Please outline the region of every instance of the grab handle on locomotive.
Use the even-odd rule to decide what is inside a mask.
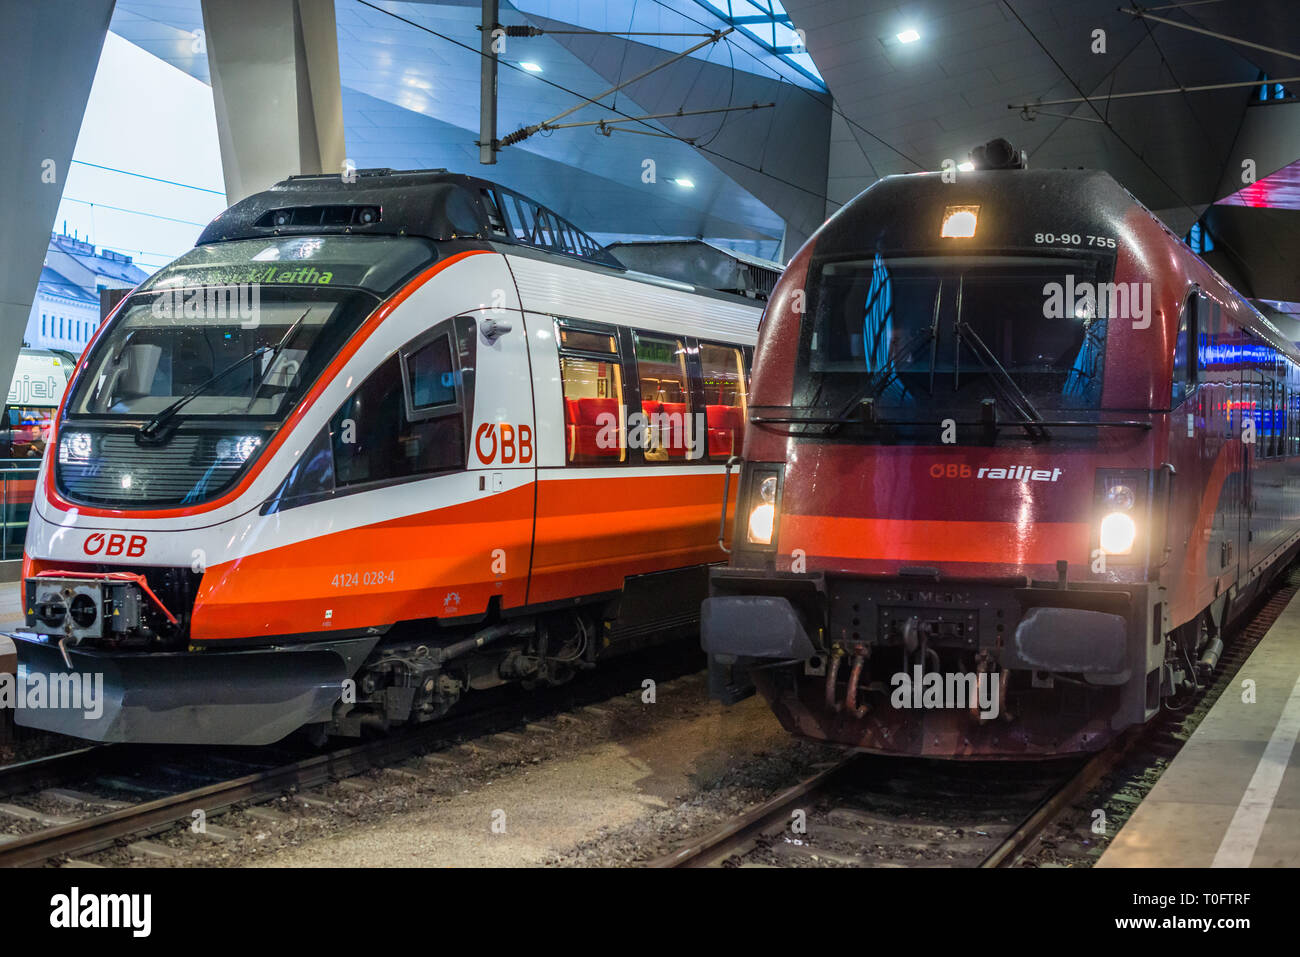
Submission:
[[[1163,548],[1157,568],[1164,568],[1168,563],[1173,551],[1172,545],[1170,541],[1171,511],[1173,503],[1173,487],[1176,470],[1173,464],[1166,461],[1159,466],[1158,473],[1164,476],[1163,480],[1165,495],[1163,515],[1161,519],[1161,537],[1163,541]]]
[[[730,554],[731,550],[725,546],[725,538],[728,498],[729,492],[730,474],[733,464],[739,465],[743,461],[740,456],[731,455],[725,464],[724,477],[724,493],[719,528],[719,533],[717,541],[719,546],[725,553]]]

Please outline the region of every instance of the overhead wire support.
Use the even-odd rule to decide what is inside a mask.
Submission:
[[[558,121],[589,105],[603,106],[598,101],[607,96],[627,87],[707,46],[718,42],[735,30],[734,26],[723,30],[717,30],[710,34],[708,38],[654,66],[592,97],[581,97],[581,102],[538,124],[531,124],[501,138],[499,148],[516,144],[544,130],[555,128]]]
[[[709,114],[743,111],[751,111],[775,107],[775,102],[761,104],[755,103],[750,105],[708,109],[688,110],[679,110],[674,112],[636,116],[614,119],[606,119],[556,124],[544,124],[544,130],[551,130],[592,126],[601,127],[624,123]]]
[[[1152,15],[1146,10],[1139,8],[1119,8],[1119,11],[1139,19],[1144,19],[1207,36],[1229,43],[1244,46],[1294,60],[1300,60],[1300,54],[1294,53],[1245,40],[1190,24]]]
[[[1226,89],[1259,86],[1262,81],[1257,80],[1188,86],[1183,86],[1131,92],[1101,94],[1090,97],[1079,97],[1044,100],[1035,103],[1009,104],[1007,108],[1024,112],[1039,112],[1039,107],[1071,104],[1107,102],[1115,100],[1164,95],[1222,90]],[[1269,79],[1267,83],[1300,83],[1300,77]]]
[[[548,35],[634,36],[645,36],[691,38],[710,37],[713,33],[691,32],[638,31],[559,30],[541,28],[525,24],[520,25],[498,25],[494,29],[502,29],[506,36],[512,38],[524,38]]]

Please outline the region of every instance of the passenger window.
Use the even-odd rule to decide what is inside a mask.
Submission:
[[[1262,457],[1266,454],[1265,443],[1266,428],[1265,421],[1265,412],[1266,402],[1264,377],[1262,371],[1256,369],[1249,373],[1252,380],[1250,408],[1255,429],[1255,453],[1257,457]]]
[[[396,354],[379,366],[338,410],[330,423],[336,483],[341,487],[465,468],[465,441],[463,416],[453,393],[450,403],[446,398],[443,374],[451,371],[448,337],[442,336],[408,357],[408,373],[412,373],[412,404],[423,402],[413,416],[408,406],[401,360]]]
[[[576,465],[621,463],[627,460],[626,415],[623,403],[622,369],[615,334],[606,330],[576,328],[562,323],[557,326],[565,419],[566,462]]]
[[[644,459],[647,463],[702,458],[701,435],[692,420],[685,345],[681,339],[645,335],[637,333],[635,338],[642,411],[645,423]]]
[[[1171,408],[1176,408],[1194,391],[1196,380],[1196,306],[1198,299],[1195,293],[1188,296],[1183,305],[1175,346],[1172,382]]]
[[[708,454],[711,460],[724,461],[731,456],[741,454],[747,415],[747,393],[744,372],[743,354],[739,348],[701,343],[700,348],[707,430]]]

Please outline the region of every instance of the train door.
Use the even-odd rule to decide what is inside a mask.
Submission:
[[[513,328],[516,313],[503,320],[501,311],[488,308],[457,319],[457,324],[468,321],[470,334],[475,338],[472,417],[469,424],[468,469],[477,506],[468,534],[474,539],[473,547],[464,550],[470,561],[478,562],[490,590],[489,602],[494,599],[503,607],[518,607],[525,603],[533,542],[537,456],[537,428],[526,330]]]

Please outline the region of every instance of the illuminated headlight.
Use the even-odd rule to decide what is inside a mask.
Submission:
[[[91,434],[82,432],[67,432],[62,435],[59,445],[59,463],[79,465],[88,463],[93,453],[93,442]]]
[[[217,441],[215,449],[218,460],[222,462],[240,464],[246,461],[260,445],[263,440],[258,436],[239,436],[231,438],[222,438]]]
[[[748,538],[751,543],[766,545],[771,544],[774,525],[775,511],[775,505],[766,502],[755,506],[750,515],[748,525]]]
[[[1131,516],[1123,512],[1116,511],[1108,514],[1101,520],[1099,532],[1099,543],[1102,550],[1109,554],[1123,555],[1130,552],[1135,541],[1137,530],[1135,521]]]

